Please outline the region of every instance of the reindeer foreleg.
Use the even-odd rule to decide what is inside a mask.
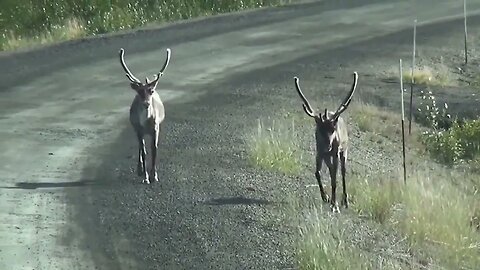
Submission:
[[[348,208],[348,198],[346,188],[346,183],[345,179],[346,171],[346,167],[347,153],[348,152],[344,151],[340,153],[340,161],[342,178],[342,182],[343,194],[342,203],[345,208]]]
[[[158,182],[158,178],[156,165],[156,161],[158,148],[158,143],[161,129],[161,125],[157,125],[152,135],[151,151],[152,157],[151,176],[153,180],[154,181]]]
[[[338,168],[338,163],[339,159],[337,155],[335,155],[330,158],[330,157],[326,159],[326,163],[329,169],[331,181],[331,197],[330,201],[331,205],[331,208],[334,213],[337,212],[338,214],[339,210],[338,205],[336,199],[336,192],[337,178],[336,180]]]
[[[148,173],[146,167],[146,150],[145,145],[144,134],[141,132],[137,132],[137,136],[139,145],[139,156],[137,166],[137,173],[139,176],[143,176],[143,178],[142,183],[146,183],[149,184],[150,182],[149,183]]]
[[[329,198],[324,189],[321,178],[321,173],[323,158],[318,155],[317,154],[316,161],[316,169],[315,174],[320,190],[321,197],[324,202],[329,202]]]

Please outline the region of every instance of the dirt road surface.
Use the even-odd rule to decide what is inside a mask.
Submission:
[[[276,97],[291,91],[292,77],[313,68],[326,71],[349,63],[351,58],[368,60],[373,51],[364,52],[354,46],[378,48],[380,54],[388,54],[395,43],[410,42],[412,20],[417,16],[424,37],[434,37],[461,30],[462,20],[447,24],[441,22],[458,18],[463,12],[462,1],[435,0],[413,1],[325,0],[223,16],[73,42],[31,51],[0,54],[0,246],[0,269],[295,269],[295,263],[280,235],[261,224],[262,217],[281,198],[266,200],[263,194],[247,190],[258,180],[245,160],[244,134],[255,126],[255,119],[261,116],[275,115],[275,109],[289,105],[277,103]],[[166,105],[166,119],[159,149],[159,183],[144,186],[134,172],[137,143],[128,121],[128,109],[133,96],[118,60],[118,49],[125,48],[129,67],[140,77],[154,74],[162,65],[167,47],[172,49],[172,60],[159,85],[159,92]],[[475,16],[480,10],[480,1],[469,1],[469,13]],[[355,70],[349,70],[337,78],[339,84]],[[471,17],[470,24],[478,24],[478,17]]]

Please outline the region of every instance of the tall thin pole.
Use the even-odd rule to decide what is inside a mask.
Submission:
[[[404,182],[406,185],[406,172],[405,143],[405,138],[404,119],[404,99],[403,90],[404,92],[403,85],[403,78],[402,63],[402,59],[400,59],[399,62],[400,83],[401,103],[402,113],[401,117],[402,135],[402,140],[403,160],[403,170]]]
[[[468,62],[468,55],[467,38],[467,14],[466,9],[467,11],[466,4],[466,0],[462,1],[464,2],[464,29],[465,29],[464,33],[464,37],[465,55],[465,64],[469,63]]]
[[[411,135],[411,127],[413,115],[413,86],[415,82],[414,79],[415,58],[416,54],[416,29],[417,19],[415,19],[414,22],[413,44],[412,62],[411,73],[411,77],[410,94],[409,123],[409,135]]]

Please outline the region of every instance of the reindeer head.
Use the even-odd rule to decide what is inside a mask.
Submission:
[[[133,75],[127,66],[124,59],[124,50],[122,47],[119,52],[120,60],[122,66],[125,72],[127,77],[131,81],[130,85],[133,90],[135,90],[143,102],[144,105],[147,109],[150,105],[152,100],[152,96],[156,89],[159,80],[169,63],[171,55],[171,50],[167,47],[167,57],[165,62],[162,68],[159,73],[155,74],[155,78],[151,81],[146,76],[144,84],[137,78]]]
[[[321,137],[317,139],[319,139],[323,142],[322,145],[323,151],[328,152],[332,151],[333,144],[337,136],[337,126],[338,120],[340,116],[347,108],[350,103],[357,85],[358,80],[358,76],[357,72],[353,72],[354,80],[350,91],[342,103],[339,107],[335,112],[329,112],[325,108],[323,115],[321,111],[314,111],[302,91],[299,85],[299,77],[294,77],[296,89],[299,95],[303,102],[303,108],[306,114],[314,119],[316,123],[317,134]]]

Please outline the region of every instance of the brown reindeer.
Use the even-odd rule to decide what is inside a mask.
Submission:
[[[314,119],[316,124],[315,138],[316,144],[316,167],[315,174],[320,190],[321,197],[324,202],[330,202],[332,211],[335,212],[340,212],[336,200],[336,192],[338,164],[340,159],[342,177],[343,193],[342,204],[348,209],[348,202],[345,179],[348,144],[348,139],[347,124],[340,115],[346,110],[350,103],[358,82],[358,73],[353,72],[354,80],[350,91],[347,96],[339,107],[335,112],[324,110],[324,113],[314,111],[309,102],[304,95],[299,85],[299,81],[298,77],[294,77],[296,89],[303,102],[303,108],[306,114]],[[331,181],[331,198],[326,194],[321,180],[321,175],[322,163],[324,161],[329,170]]]
[[[151,82],[146,76],[144,84],[133,75],[127,66],[124,59],[124,48],[119,50],[120,62],[130,82],[131,88],[136,91],[136,95],[130,107],[130,122],[134,129],[139,143],[137,169],[137,175],[143,177],[142,183],[150,184],[149,174],[147,173],[146,158],[146,152],[144,136],[149,134],[152,138],[151,149],[152,161],[152,165],[150,173],[150,178],[155,181],[158,181],[156,165],[156,161],[158,146],[158,142],[161,129],[161,125],[165,117],[165,113],[164,106],[156,90],[157,85],[159,80],[169,63],[171,55],[171,51],[168,47],[166,60],[161,70],[156,74],[154,79]]]

